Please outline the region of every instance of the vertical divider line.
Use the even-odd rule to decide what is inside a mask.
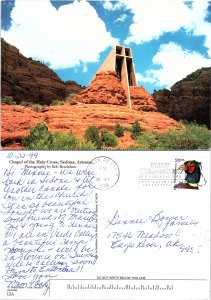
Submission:
[[[98,195],[99,194],[95,193],[95,201],[96,217],[96,222],[95,220],[96,224],[95,230],[96,234],[96,238],[95,245],[96,257],[98,254]]]

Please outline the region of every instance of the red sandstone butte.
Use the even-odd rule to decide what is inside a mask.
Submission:
[[[155,102],[150,93],[148,93],[146,89],[144,87],[140,86],[130,86],[130,96],[131,100],[132,108],[136,110],[149,111],[155,111],[157,110]]]
[[[82,103],[91,104],[105,104],[122,105],[126,106],[127,105],[127,101],[126,97],[125,92],[119,79],[118,76],[115,71],[105,71],[107,72],[102,72],[97,74],[91,82],[89,86],[85,89],[76,97],[70,101],[70,104]]]
[[[91,82],[89,86],[85,89],[76,97],[69,102],[72,105],[79,103],[92,104],[111,104],[116,105],[127,106],[127,98],[124,89],[120,80],[116,72],[114,71],[107,71],[103,72],[97,73],[93,80]],[[130,93],[132,108],[136,110],[151,111],[156,111],[156,105],[151,95],[147,92],[145,88],[137,86],[130,86]]]

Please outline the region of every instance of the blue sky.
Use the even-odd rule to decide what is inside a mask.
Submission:
[[[87,86],[105,58],[115,44],[124,45],[130,47],[132,51],[138,85],[143,85],[151,94],[154,89],[169,88],[177,81],[199,68],[211,66],[211,1],[203,0],[186,1],[182,0],[152,0],[84,1],[17,0],[11,1],[1,1],[2,15],[2,37],[8,42],[18,48],[23,55],[44,62],[54,70],[62,80],[74,80],[80,84]]]

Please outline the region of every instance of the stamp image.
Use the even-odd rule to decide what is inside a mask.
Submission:
[[[102,156],[101,156],[92,160],[88,166],[87,171],[93,173],[93,175],[89,181],[92,186],[97,189],[102,190],[106,190],[111,188],[118,182],[120,174],[119,168],[116,162],[112,159],[108,157]]]
[[[199,186],[205,185],[206,184],[206,180],[203,174],[202,173],[202,163],[195,160],[188,160],[181,164],[181,162],[180,161],[178,165],[178,160],[176,160],[175,165],[175,182],[178,180],[177,175],[179,173],[184,175],[183,180],[178,183],[174,185],[174,189],[199,189]],[[204,183],[200,185],[200,182],[203,177]]]

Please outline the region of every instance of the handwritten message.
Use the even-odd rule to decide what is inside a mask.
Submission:
[[[133,249],[138,250],[146,248],[149,249],[175,249],[182,253],[189,253],[191,254],[198,251],[196,246],[194,249],[193,240],[189,243],[185,233],[188,231],[190,234],[190,230],[194,230],[198,223],[199,222],[186,215],[168,215],[162,210],[146,217],[141,217],[124,218],[117,209],[115,212],[107,222],[106,230],[108,231],[107,239],[109,240],[110,246],[113,250],[118,250],[123,253],[129,252]]]
[[[39,159],[38,154],[26,154],[17,155],[11,154],[7,156],[8,162],[7,167],[4,171],[3,176],[3,199],[1,213],[3,214],[4,230],[5,234],[3,244],[5,273],[3,277],[7,284],[8,288],[26,288],[31,287],[42,288],[45,295],[49,288],[49,279],[57,277],[60,273],[71,273],[80,272],[87,268],[96,264],[97,258],[97,195],[93,187],[89,183],[96,175],[91,171],[87,171],[87,166],[86,162],[66,160],[55,161]]]

